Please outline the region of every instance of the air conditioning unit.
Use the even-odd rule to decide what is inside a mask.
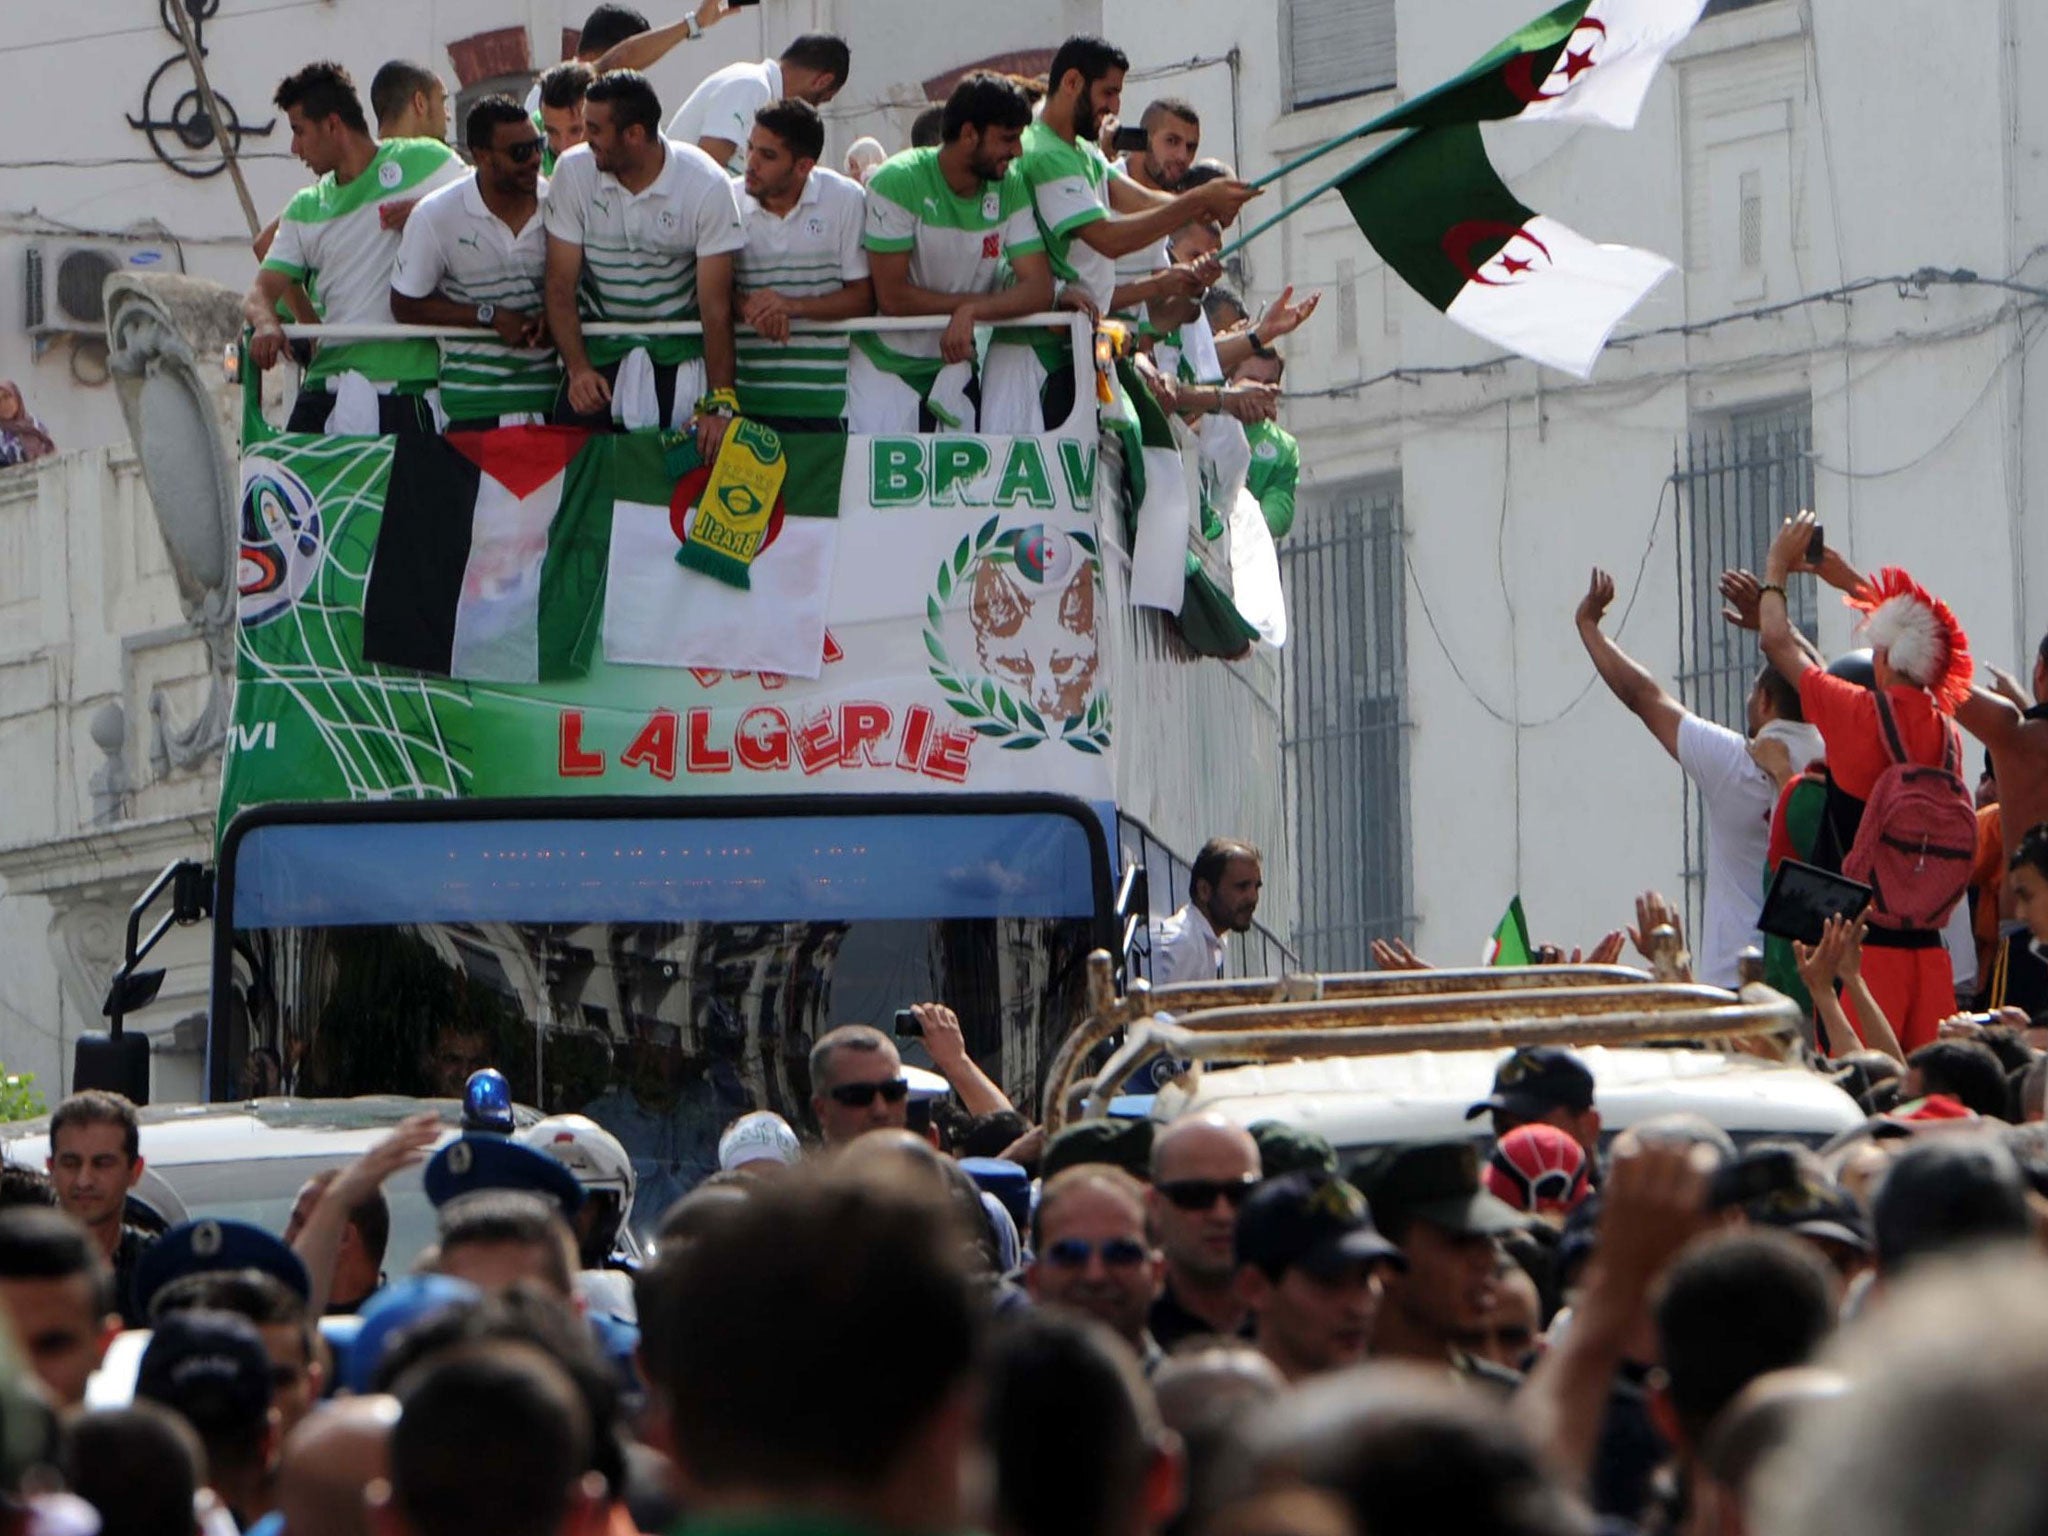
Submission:
[[[24,326],[30,336],[102,333],[106,314],[103,291],[106,278],[118,272],[183,272],[183,259],[175,244],[168,240],[77,239],[35,241],[26,248]]]

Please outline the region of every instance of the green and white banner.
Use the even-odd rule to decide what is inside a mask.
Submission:
[[[1112,798],[1111,732],[1098,629],[1104,600],[1093,510],[1094,444],[998,436],[850,437],[827,457],[793,446],[784,500],[808,569],[829,571],[815,675],[627,663],[612,638],[655,621],[671,630],[700,601],[725,629],[738,604],[759,603],[749,622],[766,636],[798,619],[791,587],[758,577],[748,592],[681,565],[649,530],[649,465],[677,459],[646,438],[597,436],[576,444],[515,443],[507,432],[452,439],[472,467],[404,469],[394,490],[395,439],[283,435],[253,446],[243,462],[239,675],[222,798],[222,827],[243,807],[282,801],[622,795],[1057,791],[1101,802]],[[704,477],[675,473],[671,513],[683,531]],[[364,660],[364,607],[374,585],[375,655],[406,654],[409,667]],[[671,575],[622,590],[611,585],[627,557]],[[830,559],[820,568],[802,530],[831,518]],[[409,499],[405,486],[452,483],[460,493]],[[836,518],[817,480],[837,471]],[[756,565],[772,573],[776,532]]]

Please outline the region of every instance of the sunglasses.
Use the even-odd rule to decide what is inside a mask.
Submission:
[[[519,141],[495,150],[516,165],[523,165],[535,159],[542,150],[543,142],[539,137]]]
[[[909,1092],[909,1082],[903,1078],[896,1078],[877,1083],[854,1083],[841,1085],[828,1089],[828,1096],[837,1103],[848,1108],[863,1109],[872,1106],[878,1096],[885,1102],[892,1105],[903,1102]]]
[[[1240,1207],[1258,1182],[1257,1178],[1249,1175],[1237,1180],[1186,1180],[1161,1183],[1155,1187],[1177,1208],[1189,1212],[1208,1211],[1220,1197],[1234,1208]]]
[[[1075,1238],[1059,1240],[1049,1246],[1043,1256],[1045,1261],[1056,1268],[1078,1270],[1086,1267],[1091,1257],[1099,1254],[1105,1268],[1128,1269],[1144,1263],[1149,1255],[1144,1245],[1132,1239],[1111,1239],[1098,1244]]]

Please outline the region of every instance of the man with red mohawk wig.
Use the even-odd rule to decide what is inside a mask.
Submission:
[[[1975,847],[1971,796],[1961,779],[1961,736],[1951,716],[1969,695],[1973,668],[1966,635],[1950,608],[1895,567],[1861,579],[1830,551],[1819,572],[1848,593],[1844,601],[1864,614],[1857,638],[1873,650],[1874,690],[1829,675],[1801,645],[1787,613],[1784,584],[1790,572],[1815,569],[1806,558],[1818,525],[1812,513],[1786,521],[1769,550],[1759,606],[1761,648],[1773,666],[1798,687],[1805,717],[1822,732],[1838,802],[1847,802],[1859,824],[1874,793],[1881,823],[1839,828],[1847,849],[1842,872],[1877,887],[1863,958],[1863,976],[1908,1053],[1935,1038],[1939,1021],[1955,1010],[1954,971],[1939,931],[1967,884]]]

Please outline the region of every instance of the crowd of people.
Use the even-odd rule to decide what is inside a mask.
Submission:
[[[295,153],[315,176],[256,243],[261,265],[245,302],[254,366],[268,370],[291,350],[306,366],[288,424],[296,432],[415,433],[554,422],[596,429],[693,429],[707,458],[739,415],[783,430],[1039,432],[1060,427],[1096,384],[1064,329],[1013,323],[1058,310],[1117,320],[1144,388],[1194,434],[1225,487],[1248,483],[1276,534],[1291,524],[1299,455],[1275,419],[1284,365],[1274,345],[1311,317],[1318,299],[1284,292],[1254,315],[1223,282],[1222,233],[1257,192],[1218,161],[1199,159],[1200,115],[1186,100],[1163,96],[1120,131],[1127,55],[1099,37],[1068,38],[1041,80],[974,72],[918,117],[900,154],[865,137],[832,169],[819,110],[844,87],[854,64],[847,43],[832,34],[800,35],[775,58],[714,70],[669,114],[643,70],[731,12],[726,0],[708,0],[692,15],[659,30],[622,5],[600,4],[581,30],[578,55],[542,75],[525,103],[498,94],[473,103],[459,126],[470,165],[447,143],[448,91],[432,70],[400,60],[382,67],[369,90],[375,128],[347,71],[331,61],[306,65],[277,88]],[[436,339],[353,336],[287,347],[290,322],[331,327],[441,327]],[[925,327],[847,331],[814,327],[875,316],[926,319]],[[636,334],[632,327],[696,321],[702,334]]]

